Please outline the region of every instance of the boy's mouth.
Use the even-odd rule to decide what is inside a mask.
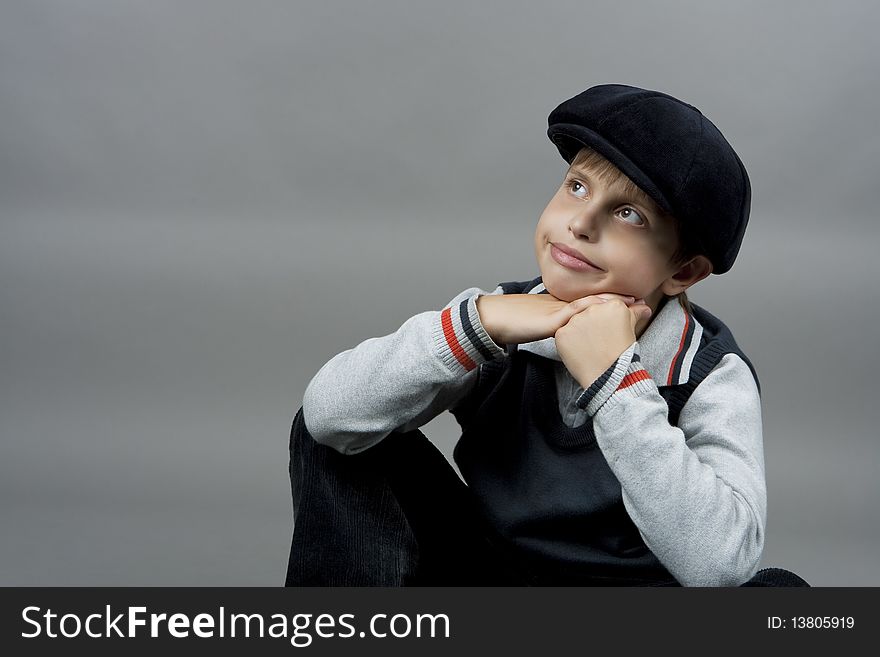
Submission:
[[[573,248],[560,243],[551,243],[551,255],[558,263],[569,268],[581,271],[604,271]]]

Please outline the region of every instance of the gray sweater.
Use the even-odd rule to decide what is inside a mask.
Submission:
[[[738,586],[757,572],[763,548],[767,513],[760,393],[750,367],[737,354],[727,353],[692,393],[674,426],[669,423],[666,403],[656,386],[686,382],[703,327],[675,301],[663,305],[640,338],[629,346],[606,373],[586,390],[571,376],[558,355],[553,337],[517,346],[554,361],[560,415],[567,426],[576,427],[591,419],[598,444],[621,487],[624,506],[648,548],[683,586]],[[510,357],[483,329],[475,303],[479,295],[504,293],[500,285],[492,293],[473,286],[457,294],[442,310],[427,311],[409,318],[396,332],[364,341],[330,359],[310,381],[303,398],[303,420],[314,439],[344,454],[355,454],[379,442],[391,432],[417,429],[466,398],[476,383],[480,363]],[[527,293],[541,293],[544,289],[541,283]]]

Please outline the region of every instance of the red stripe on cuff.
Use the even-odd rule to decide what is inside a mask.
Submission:
[[[626,388],[640,381],[651,378],[647,371],[642,369],[626,375],[617,388],[619,390]]]
[[[450,308],[445,308],[441,314],[441,320],[444,336],[453,354],[460,364],[468,371],[476,367],[476,363],[470,358],[462,347],[458,340],[453,327]]]

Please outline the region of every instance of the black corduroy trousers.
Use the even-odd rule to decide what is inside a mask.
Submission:
[[[470,488],[463,482],[442,453],[420,430],[391,434],[376,445],[355,455],[345,455],[315,441],[305,426],[301,407],[294,419],[289,442],[289,473],[292,493],[294,526],[285,586],[524,586],[537,585],[494,543],[477,512]],[[810,586],[802,578],[782,568],[764,568],[742,586]]]

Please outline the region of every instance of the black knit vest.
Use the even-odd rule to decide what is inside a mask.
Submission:
[[[591,420],[573,429],[564,423],[559,413],[553,360],[508,344],[506,358],[481,364],[476,387],[463,403],[451,410],[464,431],[452,454],[464,479],[475,494],[491,542],[510,557],[533,585],[679,585],[645,544],[623,505],[620,486],[597,444]],[[681,409],[694,389],[726,353],[736,353],[747,363],[760,389],[754,369],[724,323],[692,302],[693,315],[704,329],[686,384],[659,386],[659,392],[667,402],[669,422],[676,426]],[[505,294],[525,293],[542,281],[540,277],[530,281],[501,283]]]

